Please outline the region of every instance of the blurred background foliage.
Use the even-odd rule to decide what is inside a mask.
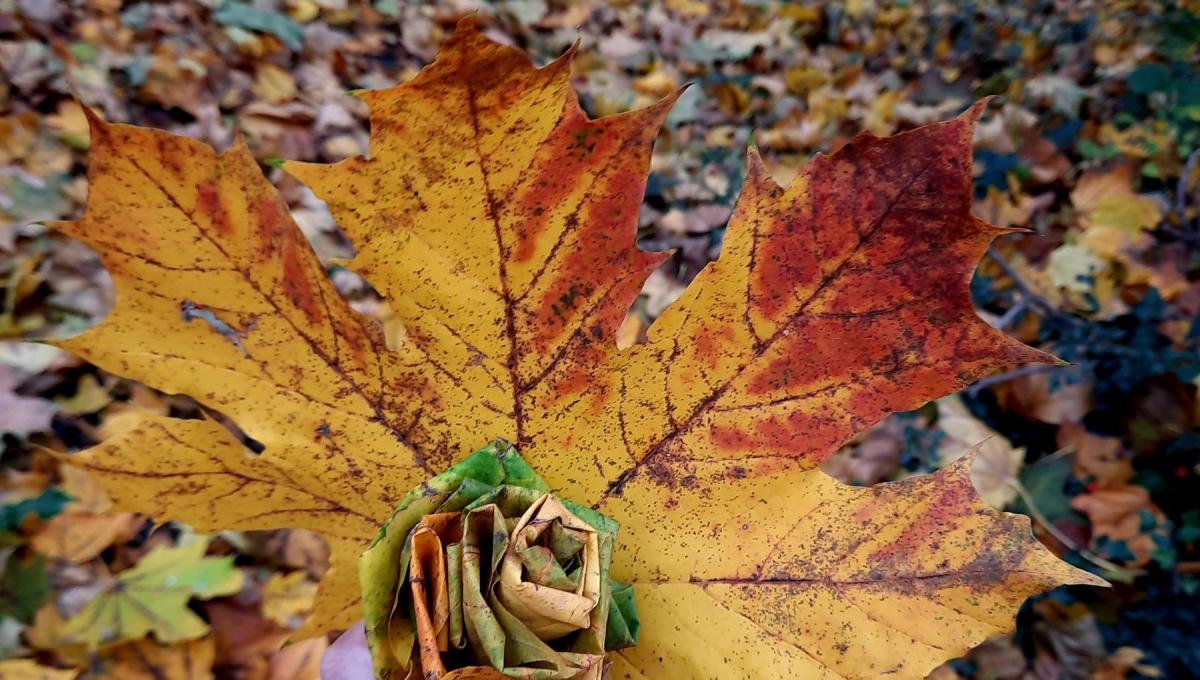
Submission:
[[[933,674],[945,679],[1195,677],[1200,670],[1200,414],[1196,396],[1200,364],[1200,2],[1134,0],[850,0],[839,2],[672,0],[649,2],[322,0],[0,0],[0,338],[13,341],[75,334],[105,316],[112,288],[94,253],[47,230],[42,221],[77,217],[86,193],[87,127],[78,100],[112,121],[169,129],[224,148],[240,133],[284,195],[319,255],[328,262],[351,253],[322,203],[268,163],[273,158],[330,161],[367,152],[367,111],[351,91],[404,82],[430,61],[459,16],[474,11],[494,38],[521,46],[541,64],[581,41],[573,78],[585,110],[597,117],[647,105],[685,83],[693,84],[673,110],[656,148],[640,226],[642,248],[676,252],[651,278],[622,328],[620,342],[631,344],[721,248],[724,226],[743,179],[745,147],[756,144],[779,182],[789,182],[816,152],[833,152],[860,131],[884,136],[952,116],[981,96],[995,95],[976,139],[976,215],[1023,232],[998,240],[971,284],[981,316],[1070,364],[1018,368],[916,411],[890,417],[831,458],[825,470],[847,483],[872,484],[934,470],[985,438],[975,480],[990,503],[1032,515],[1037,536],[1064,557],[1113,581],[1110,591],[1061,589],[1026,605],[1014,635],[993,640]],[[303,532],[225,533],[206,544],[214,569],[242,574],[239,592],[190,603],[207,624],[198,638],[167,645],[137,638],[92,650],[72,641],[63,624],[90,600],[119,590],[122,576],[154,548],[192,555],[200,538],[186,528],[116,511],[87,475],[59,465],[51,452],[77,450],[127,429],[147,414],[221,417],[186,399],[155,393],[41,345],[0,342],[0,660],[0,678],[314,678],[325,639],[283,646],[305,611],[328,556],[318,538]],[[331,264],[333,282],[360,311],[388,321],[388,309],[362,280]]]

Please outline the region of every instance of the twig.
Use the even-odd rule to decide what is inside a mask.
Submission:
[[[5,284],[3,306],[0,310],[0,329],[7,329],[11,327],[15,318],[15,310],[17,299],[17,289],[20,282],[22,273],[21,268],[18,263],[14,268]]]
[[[996,321],[995,326],[997,329],[1004,330],[1018,321],[1022,314],[1026,311],[1029,306],[1029,299],[1023,296],[1017,303],[1007,311]]]
[[[996,250],[994,246],[990,246],[986,254],[995,262],[1012,282],[1014,286],[1022,296],[1031,305],[1038,308],[1047,315],[1058,316],[1062,313],[1048,300],[1033,290],[1009,262]]]
[[[1020,378],[1053,371],[1061,366],[1056,364],[1031,364],[1003,373],[992,375],[977,381],[966,389],[966,393],[971,396],[975,396],[984,389],[999,384]]]
[[[1182,224],[1187,225],[1189,224],[1186,218],[1187,198],[1187,184],[1196,167],[1197,163],[1200,162],[1200,149],[1195,149],[1188,157],[1183,170],[1176,186],[1175,210]],[[1185,232],[1189,233],[1193,230],[1185,227]]]
[[[1137,576],[1144,574],[1144,570],[1125,567],[1116,564],[1093,553],[1089,550],[1076,544],[1071,538],[1063,533],[1051,523],[1047,519],[1040,511],[1030,495],[1018,480],[1010,478],[1004,481],[1014,488],[1035,520],[1049,533],[1057,540],[1069,549],[1077,552],[1085,560],[1105,570],[1113,579],[1128,583],[1133,581]]]
[[[1194,246],[1200,246],[1200,234],[1194,233],[1176,228],[1169,224],[1164,223],[1159,227],[1159,231],[1166,233],[1178,240]]]

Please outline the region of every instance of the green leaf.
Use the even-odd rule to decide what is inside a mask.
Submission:
[[[1170,83],[1170,70],[1166,65],[1154,63],[1140,65],[1131,72],[1128,78],[1127,83],[1132,92],[1144,95],[1166,90]]]
[[[48,489],[37,497],[6,505],[0,508],[0,531],[8,531],[18,528],[27,516],[35,513],[40,520],[49,519],[59,514],[72,498],[58,489]]]
[[[223,3],[213,16],[217,22],[225,26],[272,34],[293,51],[299,51],[303,45],[304,32],[302,27],[285,15],[261,9],[242,2],[227,1]]]
[[[1017,477],[1037,508],[1048,522],[1052,523],[1071,513],[1069,498],[1063,491],[1072,469],[1070,457],[1058,455],[1045,458],[1022,469]],[[1014,509],[1018,512],[1029,514],[1029,510],[1024,502],[1018,500]]]
[[[1101,146],[1088,139],[1081,139],[1077,145],[1077,149],[1085,158],[1092,159],[1105,160],[1113,157],[1118,153],[1115,145],[1110,144]]]
[[[31,624],[36,612],[46,600],[52,590],[45,569],[45,557],[40,555],[24,559],[18,559],[15,554],[10,555],[4,566],[3,573],[0,577],[0,617],[9,617],[26,624]]]
[[[136,567],[121,573],[106,591],[99,594],[81,611],[65,623],[64,635],[67,640],[84,643],[91,649],[112,642],[140,638],[151,632],[160,642],[167,643],[199,638],[207,633],[209,626],[187,607],[192,598],[206,599],[234,593],[242,589],[243,575],[233,566],[233,557],[204,557],[208,540],[199,540],[180,547],[155,549],[140,560]]]
[[[634,592],[632,585],[612,580],[611,601],[608,615],[607,632],[604,649],[608,651],[636,645],[640,629],[640,623],[638,618]]]

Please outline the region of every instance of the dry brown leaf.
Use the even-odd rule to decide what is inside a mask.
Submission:
[[[1121,457],[1122,443],[1120,439],[1095,435],[1085,429],[1081,424],[1067,423],[1060,427],[1057,434],[1057,445],[1061,448],[1072,448],[1072,455],[1074,476],[1086,482],[1093,482],[1100,489],[1124,486],[1133,476],[1134,471],[1130,459]]]
[[[74,680],[79,674],[79,670],[67,669],[59,669],[43,666],[31,659],[10,659],[0,661],[0,680]]]
[[[1092,380],[1077,367],[1067,367],[1051,372],[1043,372],[1025,376],[997,385],[994,390],[1002,407],[1033,419],[1052,424],[1078,422],[1091,410],[1092,404],[1091,392]]]
[[[1094,550],[1097,538],[1104,537],[1113,540],[1123,541],[1136,558],[1126,566],[1139,567],[1148,564],[1157,548],[1153,535],[1166,536],[1167,523],[1164,515],[1153,503],[1147,490],[1140,486],[1126,485],[1077,496],[1071,500],[1071,507],[1087,515],[1091,523]],[[1143,511],[1147,512],[1156,520],[1154,528],[1148,533],[1143,533]]]
[[[107,650],[101,654],[93,672],[89,676],[90,680],[212,680],[215,654],[215,646],[211,637],[197,640],[167,645],[160,644],[151,639],[145,639],[116,646]]]
[[[88,562],[116,542],[122,542],[134,536],[141,524],[141,520],[132,513],[93,514],[68,511],[51,519],[40,527],[30,538],[30,543],[35,550],[49,557],[61,559],[74,563]]]

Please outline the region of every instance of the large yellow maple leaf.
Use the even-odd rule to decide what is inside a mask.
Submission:
[[[371,155],[328,166],[289,162],[284,168],[324,198],[358,250],[351,266],[386,296],[407,329],[397,350],[339,298],[275,192],[242,145],[220,155],[195,140],[93,120],[90,190],[84,219],[57,227],[97,248],[118,286],[117,308],[100,326],[62,345],[104,368],[167,391],[186,394],[228,415],[265,449],[257,456],[215,421],[154,419],[71,460],[97,474],[120,508],[187,522],[202,530],[302,527],[322,532],[335,552],[307,633],[343,627],[360,616],[353,561],[404,492],[497,436],[509,439],[560,495],[593,505],[622,524],[613,575],[633,583],[643,624],[640,644],[615,656],[612,677],[917,677],[1009,625],[1024,598],[1060,584],[1100,581],[1057,560],[1031,537],[1028,519],[992,510],[977,498],[964,461],[933,475],[869,489],[841,486],[816,467],[842,442],[893,411],[914,408],[1007,365],[1048,358],[987,326],[972,312],[966,284],[989,241],[1003,231],[970,216],[970,142],[979,104],[954,120],[884,140],[864,134],[830,157],[818,157],[786,190],[773,183],[754,154],[720,257],[651,328],[648,343],[618,352],[613,334],[645,278],[664,256],[638,251],[633,237],[652,144],[674,98],[639,111],[589,121],[569,85],[570,54],[537,70],[522,52],[487,41],[467,20],[431,65],[409,84],[362,94],[371,111]]]

